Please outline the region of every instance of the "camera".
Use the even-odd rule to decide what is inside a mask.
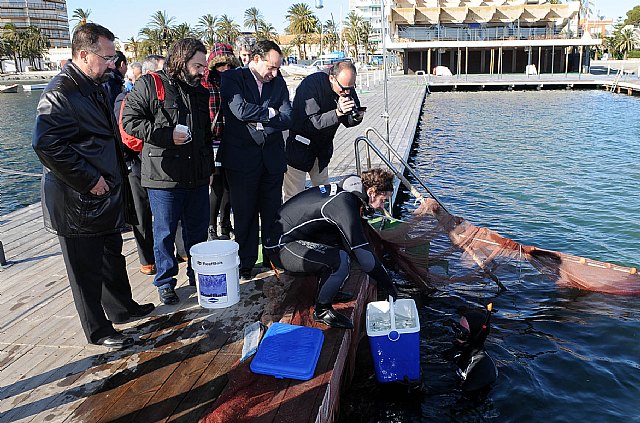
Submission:
[[[358,121],[362,120],[362,115],[359,111],[357,106],[355,106],[353,107],[350,113],[353,120]],[[347,99],[353,101],[353,98],[349,96],[348,95]]]

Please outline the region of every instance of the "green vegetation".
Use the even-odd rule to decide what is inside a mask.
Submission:
[[[614,26],[614,30],[611,36],[603,38],[603,44],[595,49],[596,58],[606,52],[608,52],[611,58],[618,59],[636,58],[640,56],[640,39],[638,32],[634,26],[640,25],[640,6],[636,6],[627,12],[627,18],[623,21],[619,19]]]
[[[49,46],[49,39],[42,33],[40,29],[34,26],[30,26],[24,29],[18,29],[14,24],[6,24],[0,31],[0,59],[5,58],[9,58],[14,61],[16,70],[20,72],[23,71],[22,66],[22,60],[27,59],[32,67],[37,68],[39,64],[39,59],[43,58]],[[4,72],[4,69],[0,68],[0,72]]]

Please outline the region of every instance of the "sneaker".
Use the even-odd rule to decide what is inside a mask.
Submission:
[[[314,310],[313,317],[316,322],[323,323],[331,327],[335,328],[352,329],[354,328],[353,324],[350,319],[343,315],[337,312],[332,308],[331,304],[323,304],[317,303]]]
[[[221,226],[221,234],[219,237],[219,239],[225,240],[229,240],[230,238],[231,233],[233,230],[234,229],[230,226]]]
[[[176,293],[174,289],[170,287],[166,288],[160,288],[158,289],[160,301],[164,303],[166,305],[171,305],[176,304],[180,302],[180,300]]]

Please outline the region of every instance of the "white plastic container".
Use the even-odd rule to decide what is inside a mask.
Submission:
[[[239,245],[235,241],[227,240],[214,240],[196,244],[191,248],[192,266],[195,274],[199,306],[212,309],[228,307],[237,303],[240,299],[239,272],[239,266],[240,262],[238,254]]]
[[[420,363],[419,340],[420,323],[417,308],[413,299],[400,299],[394,302],[390,296],[390,301],[381,301],[368,303],[366,313],[366,329],[369,339],[376,377],[379,382],[407,381],[412,382],[420,379]]]

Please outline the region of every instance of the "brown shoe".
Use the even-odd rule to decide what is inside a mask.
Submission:
[[[155,264],[151,264],[149,265],[141,265],[140,270],[140,272],[146,275],[152,275],[156,274],[156,268]]]

